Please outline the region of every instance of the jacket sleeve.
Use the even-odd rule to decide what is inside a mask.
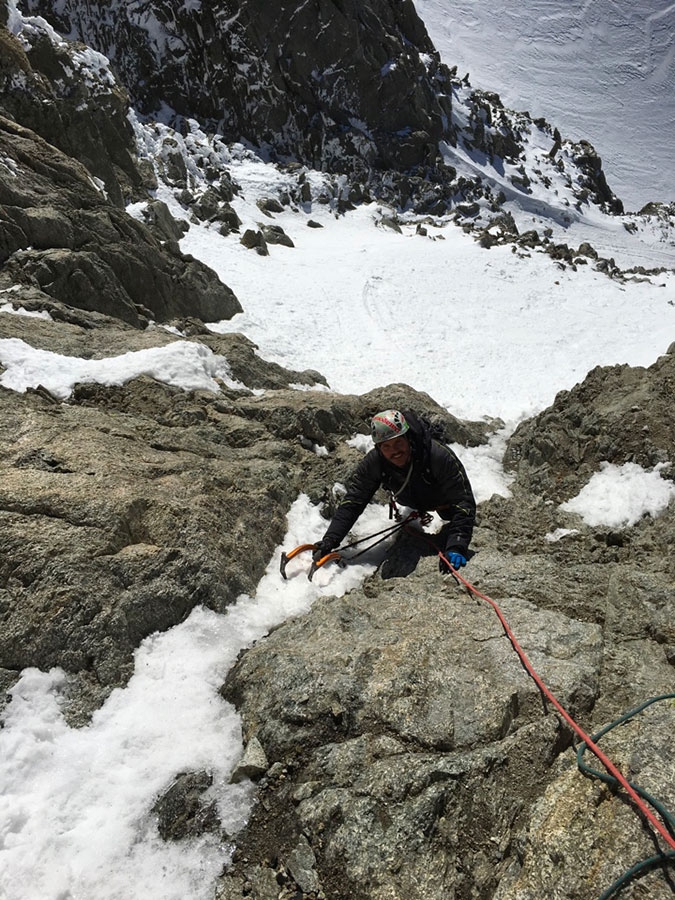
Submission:
[[[350,478],[347,489],[347,493],[337,509],[325,534],[323,540],[332,547],[337,547],[342,541],[373,497],[381,483],[381,467],[378,452],[373,449],[363,458]]]
[[[465,555],[469,547],[475,522],[476,505],[471,486],[463,465],[456,455],[449,448],[434,441],[432,445],[431,462],[432,474],[439,484],[439,492],[443,502],[438,506],[443,519],[449,521],[449,528],[446,540],[446,551],[457,551]]]

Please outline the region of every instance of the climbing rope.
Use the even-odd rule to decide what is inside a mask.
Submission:
[[[646,792],[629,782],[598,746],[596,741],[614,727],[625,722],[653,703],[660,700],[675,699],[673,694],[661,695],[651,699],[625,714],[592,737],[588,736],[555,697],[540,677],[514,635],[502,611],[495,601],[480,591],[459,573],[451,564],[443,552],[439,550],[429,536],[424,533],[410,530],[433,547],[457,582],[463,584],[469,593],[486,602],[493,608],[508,638],[527,673],[534,681],[544,698],[550,702],[582,742],[577,752],[578,765],[583,774],[599,778],[614,787],[621,786],[629,796],[640,814],[658,833],[671,848],[671,852],[665,852],[636,864],[604,892],[597,900],[608,900],[632,879],[660,866],[675,864],[675,819],[663,806]],[[583,754],[587,747],[606,768],[606,774],[589,768],[582,761]],[[646,801],[663,816],[664,822],[660,821],[647,805]]]
[[[671,852],[651,857],[636,864],[628,870],[601,895],[597,900],[609,900],[631,881],[654,869],[675,864],[675,852]],[[671,700],[675,700],[675,694],[663,694],[649,699],[637,707],[627,712],[592,736],[593,741],[597,741],[615,727],[625,724],[638,714],[656,702]],[[646,791],[631,782],[633,789],[660,814],[670,834],[675,837],[675,817],[655,798]],[[584,762],[583,757],[587,744],[582,741],[577,750],[577,764],[580,771],[588,777],[596,778],[613,787],[617,787],[617,781],[612,775],[591,768]]]
[[[609,900],[631,881],[655,869],[660,868],[667,864],[671,865],[675,864],[675,852],[669,852],[665,854],[651,857],[636,864],[628,870],[597,898],[600,900]]]
[[[494,609],[507,636],[529,676],[533,679],[542,694],[556,709],[570,727],[600,761],[608,772],[629,795],[640,812],[658,832],[674,851],[675,849],[675,837],[651,811],[645,804],[635,789],[597,745],[583,730],[564,708],[542,680],[517,640],[497,603],[472,585],[451,564],[443,552],[437,551],[439,556],[445,563],[454,577],[465,586],[470,593],[488,603]],[[434,546],[433,541],[428,541]]]
[[[656,702],[675,700],[675,694],[663,694],[649,699],[633,709],[627,712],[592,736],[592,740],[596,742],[602,737],[617,726],[627,723],[638,714]],[[635,791],[653,807],[658,811],[671,835],[675,838],[675,817],[658,801],[637,785],[632,785]],[[613,787],[617,786],[616,780],[605,773],[592,769],[584,763],[583,758],[586,748],[586,743],[582,741],[577,750],[577,764],[580,771],[585,775],[599,779]]]
[[[577,764],[583,775],[598,778],[613,787],[622,787],[629,796],[638,812],[658,833],[671,848],[671,852],[662,852],[635,865],[610,886],[597,900],[609,900],[631,880],[656,868],[675,863],[675,818],[654,798],[645,791],[627,780],[595,742],[617,725],[624,723],[656,701],[675,699],[675,694],[667,694],[652,698],[619,718],[590,738],[559,702],[540,677],[517,640],[498,604],[480,591],[458,572],[428,534],[410,527],[410,521],[417,519],[426,525],[426,514],[412,511],[404,519],[399,513],[393,496],[390,505],[390,518],[395,515],[398,521],[394,525],[345,545],[314,563],[309,576],[310,580],[316,568],[333,559],[341,562],[341,553],[375,537],[380,538],[344,561],[351,561],[388,538],[402,528],[429,544],[445,564],[454,579],[465,587],[469,593],[489,604],[495,612],[524,669],[536,684],[544,700],[550,702],[575,734],[582,740],[577,751]],[[316,549],[317,544],[303,544],[288,553],[282,553],[281,574],[286,579],[286,563],[301,551]],[[593,770],[582,761],[586,749],[590,750],[606,769],[606,773]],[[662,823],[646,804],[650,805],[664,818]]]
[[[395,524],[354,541],[337,548],[334,552],[341,553],[345,550],[353,548],[364,542],[383,535],[379,540],[375,541],[355,554],[350,555],[348,558],[349,562],[386,540],[397,531],[404,528],[411,521],[419,517],[419,513],[412,512],[403,519],[397,520]]]

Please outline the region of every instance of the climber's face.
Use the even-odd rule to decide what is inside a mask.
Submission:
[[[378,445],[381,453],[387,461],[400,468],[407,466],[411,457],[411,447],[409,442],[407,436],[403,435],[383,442]]]

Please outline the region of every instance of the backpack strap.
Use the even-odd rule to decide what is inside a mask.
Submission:
[[[419,463],[419,469],[423,475],[429,473],[430,464],[431,446],[433,435],[431,423],[424,417],[411,410],[402,410],[415,439],[414,446]]]

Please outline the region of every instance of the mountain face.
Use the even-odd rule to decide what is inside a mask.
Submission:
[[[243,139],[276,158],[294,160],[315,169],[348,174],[361,199],[365,187],[376,196],[400,206],[438,214],[464,200],[498,204],[499,188],[456,171],[451,152],[444,156],[439,147],[459,145],[471,155],[480,154],[509,171],[509,183],[527,196],[530,182],[556,180],[562,171],[575,202],[592,202],[619,213],[622,205],[606,184],[600,161],[590,145],[569,145],[569,152],[558,155],[554,129],[541,119],[534,123],[527,114],[509,114],[496,95],[472,90],[442,63],[411,0],[318,0],[312,3],[216,0],[194,4],[167,0],[146,4],[113,4],[74,0],[27,0],[25,8],[46,18],[59,32],[105,53],[141,115],[166,118],[180,128],[182,119],[195,118],[230,141]],[[541,158],[541,178],[523,169],[524,147],[531,132],[534,143],[549,143],[551,159]]]
[[[253,593],[284,533],[286,512],[301,491],[330,513],[331,486],[345,479],[361,455],[345,439],[366,431],[370,414],[391,404],[417,408],[443,423],[449,441],[484,444],[498,423],[459,422],[409,385],[390,385],[361,396],[334,395],[317,372],[291,372],[261,360],[245,336],[212,334],[201,322],[235,314],[240,303],[211,270],[182,253],[177,241],[195,217],[234,239],[239,227],[229,203],[239,188],[228,167],[227,133],[327,170],[310,182],[306,168],[278,162],[289,189],[269,202],[307,210],[324,201],[340,216],[369,189],[403,207],[454,215],[486,247],[508,239],[516,248],[539,246],[537,232],[521,235],[503,211],[499,182],[526,200],[533,185],[549,180],[569,204],[617,209],[592,147],[560,141],[551,125],[505,109],[496,95],[474,91],[440,64],[410,3],[78,3],[63,0],[23,4],[53,23],[21,18],[14,4],[0,3],[0,291],[13,311],[0,311],[0,337],[68,356],[96,358],[187,343],[226,357],[240,388],[184,392],[145,376],[117,386],[80,383],[64,402],[41,386],[23,393],[0,388],[0,707],[26,667],[62,667],[68,683],[60,707],[71,726],[81,726],[132,673],[134,651],[146,636],[179,623],[198,605],[225,612],[243,591]],[[578,775],[569,728],[542,705],[539,692],[520,670],[494,616],[452,581],[440,581],[436,561],[410,540],[395,543],[385,568],[347,596],[329,598],[281,626],[242,655],[220,689],[240,713],[258,801],[242,833],[225,835],[208,793],[209,772],[178,772],[152,811],[162,840],[190,840],[208,830],[236,851],[215,887],[218,900],[327,897],[333,900],[533,900],[597,896],[638,859],[654,855],[654,841],[635,813],[608,788]],[[599,368],[511,437],[504,458],[514,477],[511,498],[494,497],[480,505],[470,578],[500,603],[557,696],[592,731],[646,698],[672,690],[675,643],[673,608],[675,517],[673,507],[624,531],[570,522],[557,503],[581,488],[600,461],[675,464],[675,347],[653,366]],[[672,809],[675,804],[672,704],[608,736],[610,755]],[[659,868],[636,887],[661,900],[673,894]],[[183,223],[150,196],[160,183],[184,205]],[[155,121],[139,127],[129,95],[146,117],[168,105],[176,130]],[[481,161],[487,177],[458,172],[459,153]],[[534,165],[521,154],[533,135],[543,147]],[[132,218],[123,207],[142,198],[148,221]],[[223,135],[200,134],[194,116],[223,129]],[[576,252],[550,246],[562,264],[575,265]],[[181,334],[147,326],[152,318],[179,326]]]
[[[610,212],[621,208],[605,181],[600,161],[590,145],[565,143],[547,122],[504,109],[497,95],[474,91],[440,63],[411,2],[281,4],[270,21],[270,4],[247,2],[234,9],[226,3],[100,4],[30,0],[28,10],[41,16],[23,19],[14,5],[4,4],[0,81],[8,157],[23,177],[0,177],[2,281],[19,282],[83,308],[118,315],[134,325],[192,315],[208,320],[228,318],[240,309],[233,293],[200,262],[182,257],[177,241],[189,224],[174,222],[157,203],[147,207],[145,224],[130,220],[121,208],[155,190],[158,176],[172,187],[189,217],[214,222],[223,233],[238,232],[239,221],[230,203],[237,189],[225,165],[227,139],[245,139],[287,163],[293,187],[274,201],[301,206],[317,198],[343,212],[352,204],[375,197],[402,209],[453,217],[487,246],[519,238],[514,222],[500,212],[508,197],[517,196],[525,207],[536,189],[549,191],[575,209],[596,205]],[[48,163],[62,173],[34,169],[34,161],[51,153],[40,144],[16,157],[20,126],[24,147],[38,136],[63,154]],[[186,166],[185,143],[197,129],[194,117],[223,133],[206,135]],[[530,231],[524,240],[572,263],[574,252]],[[324,196],[314,198],[300,162],[326,172]],[[150,121],[143,129],[132,111],[132,102],[147,114],[168,115],[180,131]],[[265,242],[287,239],[268,228],[244,239],[264,252]],[[41,203],[29,185],[45,176],[50,183]],[[459,160],[486,160],[493,168],[475,170]],[[68,158],[83,166],[72,185]],[[140,144],[148,139],[155,147],[142,158]]]
[[[378,169],[405,169],[434,165],[434,146],[451,131],[450,80],[410,0],[356,2],[352,0],[321,0],[312,3],[220,0],[188,5],[179,0],[140,4],[31,0],[26,8],[45,17],[61,32],[92,46],[113,60],[117,74],[130,90],[134,105],[142,114],[155,116],[167,105],[176,116],[195,117],[222,132],[226,139],[243,139],[319,168],[344,169],[358,161]]]

